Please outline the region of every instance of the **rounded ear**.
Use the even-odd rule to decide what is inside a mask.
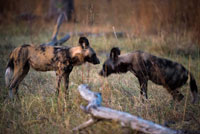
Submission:
[[[89,42],[87,38],[85,37],[80,37],[79,40],[79,46],[80,44],[82,48],[85,49],[89,46]]]
[[[114,60],[114,61],[118,59],[118,57],[120,54],[121,53],[119,48],[118,47],[114,47],[113,49],[112,47],[110,54],[110,58]]]

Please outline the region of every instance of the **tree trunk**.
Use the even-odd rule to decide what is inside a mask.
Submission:
[[[72,17],[74,13],[74,0],[50,0],[49,2],[49,6],[48,17],[51,18],[57,17],[61,12],[63,12],[67,15],[66,16],[67,21],[72,21],[72,18],[74,17]]]

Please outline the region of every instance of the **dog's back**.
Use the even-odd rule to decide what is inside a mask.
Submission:
[[[155,83],[158,84],[162,85],[167,88],[175,89],[182,86],[184,84],[185,84],[188,78],[188,72],[185,68],[185,67],[178,63],[167,59],[154,56],[150,54],[146,53],[143,52],[142,57],[145,67],[145,68],[147,71],[148,78]],[[145,72],[144,69],[143,72]]]

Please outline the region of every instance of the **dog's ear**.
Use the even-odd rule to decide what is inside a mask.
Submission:
[[[118,58],[118,57],[120,54],[121,53],[119,48],[117,47],[115,47],[111,49],[110,54],[110,58],[114,60],[115,62]]]
[[[88,48],[89,46],[89,42],[87,38],[85,37],[80,37],[79,40],[79,45],[84,49]]]

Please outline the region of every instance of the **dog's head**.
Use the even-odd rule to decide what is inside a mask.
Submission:
[[[115,64],[118,60],[118,56],[120,55],[120,49],[117,47],[115,47],[111,49],[110,53],[110,57],[104,62],[102,70],[99,72],[99,75],[106,77],[108,77],[110,74],[115,73],[116,73]]]
[[[88,62],[94,64],[100,64],[100,62],[97,56],[96,57],[96,53],[92,47],[91,47],[89,42],[87,38],[85,37],[80,37],[79,40],[79,46],[72,48],[71,51],[72,58],[76,59],[75,60],[75,64],[78,65],[83,64],[81,63]]]

